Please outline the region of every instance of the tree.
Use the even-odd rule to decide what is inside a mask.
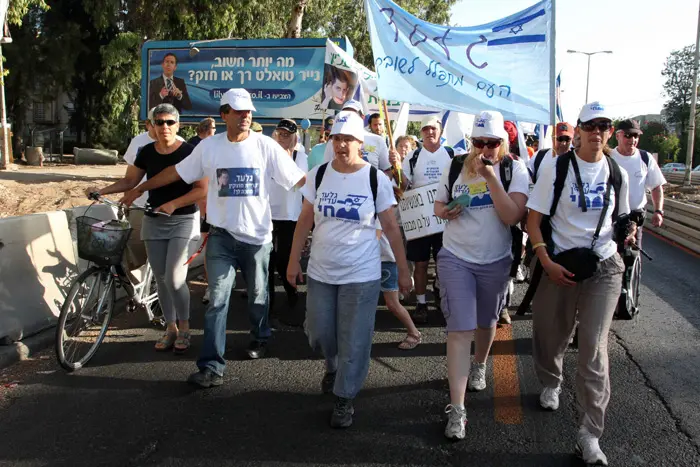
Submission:
[[[290,38],[299,38],[301,34],[302,23],[304,12],[307,6],[308,0],[298,0],[297,4],[294,7],[291,18],[288,25],[287,32],[285,37]]]
[[[662,74],[666,79],[663,88],[668,100],[664,105],[664,112],[668,121],[675,124],[679,125],[681,134],[685,133],[689,118],[692,90],[695,48],[693,44],[680,50],[673,51],[667,59]]]

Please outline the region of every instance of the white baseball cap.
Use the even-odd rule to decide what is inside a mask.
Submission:
[[[495,111],[483,111],[477,115],[474,121],[471,137],[476,138],[482,137],[487,138],[495,138],[508,141],[509,137],[504,127],[504,119],[502,113]]]
[[[362,105],[359,101],[350,99],[343,104],[342,110],[349,109],[355,110],[356,111],[362,115],[364,115],[364,113]]]
[[[440,119],[436,116],[428,116],[424,118],[423,119],[421,125],[421,130],[424,128],[429,127],[433,127],[440,131],[441,127],[441,123]]]
[[[588,122],[595,119],[600,118],[606,119],[611,121],[613,120],[611,115],[604,105],[597,101],[595,101],[584,105],[579,115],[578,120],[583,123]]]
[[[222,95],[220,102],[220,106],[227,105],[227,104],[233,109],[239,111],[256,111],[249,92],[242,88],[231,88]]]
[[[351,111],[342,111],[336,116],[330,135],[332,136],[337,134],[344,135],[349,135],[360,141],[364,141],[365,132],[363,119],[355,113]]]

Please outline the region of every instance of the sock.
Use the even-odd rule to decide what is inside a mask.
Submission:
[[[416,295],[417,301],[420,304],[426,304],[426,295],[424,294],[419,294],[421,295]]]

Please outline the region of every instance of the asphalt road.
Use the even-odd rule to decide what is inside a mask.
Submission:
[[[582,465],[573,454],[577,426],[572,384],[576,362],[576,351],[567,352],[565,382],[560,411],[552,413],[540,410],[537,402],[540,388],[533,371],[531,353],[531,322],[528,316],[499,331],[488,373],[488,389],[467,398],[469,423],[466,441],[454,443],[443,439],[444,409],[448,401],[445,361],[445,337],[439,314],[431,315],[431,324],[423,329],[425,342],[412,352],[395,349],[403,334],[396,320],[380,307],[369,379],[356,401],[355,424],[341,432],[327,427],[333,399],[319,394],[323,362],[311,352],[300,328],[288,328],[276,332],[267,359],[249,362],[243,354],[248,338],[244,305],[239,289],[233,292],[229,323],[229,364],[223,387],[197,392],[183,382],[195,368],[193,361],[201,342],[202,284],[192,282],[194,347],[187,357],[158,353],[151,350],[159,332],[144,324],[141,316],[124,314],[115,321],[115,330],[88,367],[70,375],[60,370],[50,351],[0,372],[2,384],[17,382],[17,386],[0,388],[0,466],[152,465],[157,466],[281,465],[570,466]],[[610,342],[612,394],[602,446],[614,466],[700,466],[700,372],[700,295],[697,284],[700,273],[700,259],[647,235],[644,246],[655,259],[644,264],[643,315],[635,322],[615,323]]]

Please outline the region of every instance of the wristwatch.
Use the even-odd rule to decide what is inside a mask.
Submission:
[[[664,217],[664,211],[659,209],[658,209],[654,211],[654,213],[658,213],[659,214],[663,217]]]

